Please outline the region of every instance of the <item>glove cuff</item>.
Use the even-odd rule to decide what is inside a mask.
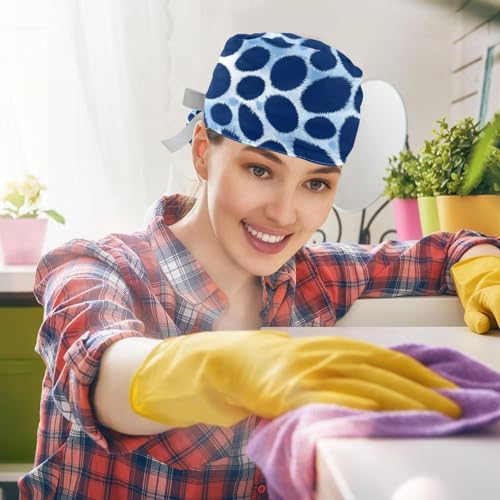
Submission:
[[[496,269],[500,269],[500,256],[490,255],[482,255],[461,260],[452,266],[450,270],[452,278],[454,282],[457,294],[463,306],[466,307],[468,300],[483,279],[485,279],[490,272]]]

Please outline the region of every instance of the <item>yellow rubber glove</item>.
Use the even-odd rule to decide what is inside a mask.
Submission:
[[[293,339],[283,332],[271,331],[224,331],[198,333],[164,340],[150,353],[133,377],[130,388],[130,403],[138,414],[173,427],[185,427],[198,423],[229,426],[250,415],[273,418],[308,403],[321,402],[368,410],[434,410],[452,417],[460,417],[460,409],[455,403],[432,389],[457,387],[407,355],[360,341],[339,337],[314,337]]]
[[[500,324],[500,256],[484,255],[465,259],[451,266],[451,274],[460,300],[465,310],[464,321],[470,329],[477,333],[483,334],[496,327]]]

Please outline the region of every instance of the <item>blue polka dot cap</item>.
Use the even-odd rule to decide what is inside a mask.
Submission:
[[[343,165],[353,146],[359,125],[361,104],[363,97],[361,86],[362,71],[338,50],[322,42],[289,33],[234,34],[226,43],[215,68],[206,95],[187,89],[184,103],[197,108],[187,117],[190,121],[183,139],[177,137],[163,142],[169,149],[174,150],[187,141],[196,121],[204,119],[206,126],[224,136],[242,143],[325,165]]]

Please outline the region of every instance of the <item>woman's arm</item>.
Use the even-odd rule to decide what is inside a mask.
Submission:
[[[437,232],[418,241],[412,242],[385,242],[369,251],[369,258],[366,262],[368,270],[369,281],[363,293],[364,297],[417,295],[455,294],[456,290],[451,275],[451,267],[459,261],[478,255],[493,255],[500,251],[500,239],[492,237],[484,237],[478,233],[467,230],[462,230],[456,233]]]
[[[417,241],[387,241],[373,246],[336,243],[327,243],[304,248],[304,252],[297,255],[297,280],[308,279],[310,275],[317,275],[323,288],[326,299],[322,308],[326,311],[334,309],[336,320],[343,317],[358,298],[372,298],[406,296],[412,295],[423,296],[442,294],[456,294],[456,289],[450,273],[450,268],[460,260],[473,256],[477,252],[496,256],[500,246],[500,238],[486,237],[474,232],[464,230],[457,233],[435,233]],[[329,321],[329,316],[325,313],[324,321]]]
[[[129,401],[129,387],[133,375],[153,348],[161,342],[160,340],[140,337],[122,339],[111,345],[102,355],[100,368],[95,384],[93,396],[93,404],[97,418],[101,424],[113,430],[130,435],[148,435],[160,433],[166,431],[169,427],[141,416],[134,412]]]
[[[468,258],[484,255],[500,255],[500,249],[492,245],[488,244],[481,244],[471,248],[465,252],[462,256],[460,260],[461,261]]]
[[[140,424],[130,424],[132,416],[128,404],[128,383],[136,366],[161,337],[161,327],[175,330],[175,325],[162,304],[154,300],[147,272],[137,261],[135,255],[140,252],[148,254],[139,240],[131,249],[115,239],[104,244],[85,240],[73,240],[45,255],[38,265],[34,292],[40,304],[44,306],[44,318],[38,334],[36,349],[46,364],[46,386],[50,401],[46,404],[50,417],[44,425],[51,426],[60,414],[69,422],[77,424],[104,450],[130,451],[150,439],[150,433],[166,430],[164,426],[145,424],[145,420],[137,417]],[[96,409],[94,399],[98,377],[104,383],[99,387]],[[108,425],[111,430],[125,431],[114,435],[103,431]],[[109,405],[114,405],[117,411],[109,413]]]

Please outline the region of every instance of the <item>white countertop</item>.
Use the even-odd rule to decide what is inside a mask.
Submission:
[[[320,440],[317,444],[317,500],[498,500],[500,496],[500,421],[498,424],[471,434],[429,439],[425,438],[340,438]],[[352,327],[282,329],[294,336],[313,335],[340,335],[359,339],[386,346],[409,342],[451,347],[500,371],[500,334],[498,330],[486,336],[474,334],[465,327],[363,327]]]
[[[397,439],[372,438],[368,439],[354,438],[320,440],[317,444],[317,478],[318,484],[316,500],[498,500],[500,496],[500,422],[487,433],[441,438]]]
[[[33,464],[25,463],[0,463],[0,482],[16,482],[24,474],[28,472],[33,468]],[[0,494],[0,500],[2,499]]]
[[[0,293],[29,293],[33,291],[34,280],[35,278],[36,266],[10,266],[0,264]]]

